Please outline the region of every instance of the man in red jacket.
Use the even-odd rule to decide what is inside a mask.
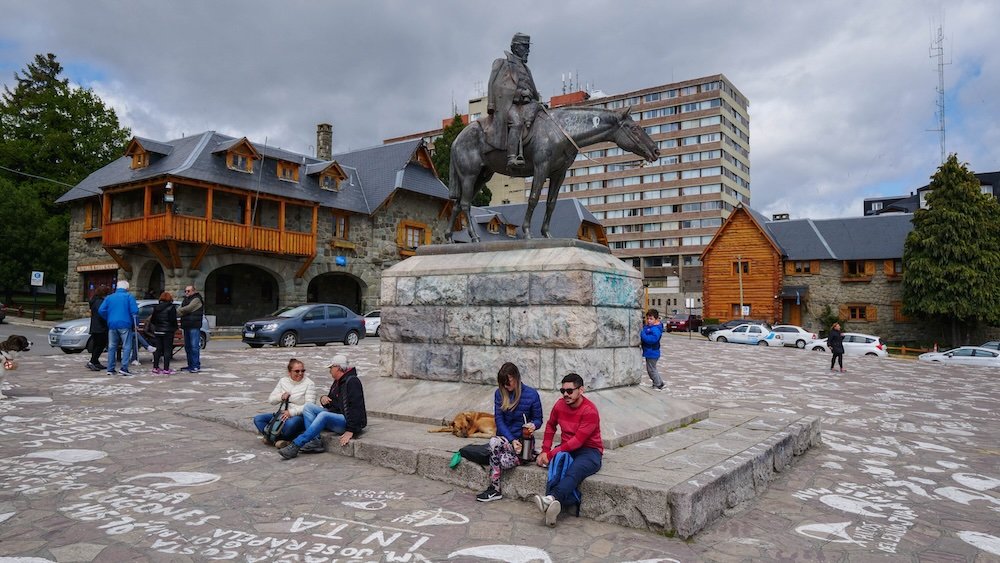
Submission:
[[[553,528],[563,505],[571,505],[576,503],[573,493],[584,479],[598,472],[602,466],[603,446],[600,430],[600,418],[596,406],[584,396],[584,383],[582,377],[572,372],[562,379],[560,390],[563,399],[554,404],[546,425],[541,452],[535,461],[539,466],[546,467],[551,459],[561,452],[565,452],[572,457],[573,463],[561,478],[548,483],[545,496],[535,495],[534,499],[537,507],[544,515],[544,522]],[[557,425],[561,433],[561,442],[556,448],[552,445]]]

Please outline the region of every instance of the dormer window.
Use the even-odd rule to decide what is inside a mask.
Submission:
[[[248,173],[252,173],[253,169],[252,167],[253,159],[251,155],[233,151],[227,152],[227,167],[230,169]]]
[[[320,179],[320,184],[321,188],[327,190],[336,192],[340,190],[340,184],[338,178],[337,178],[331,174],[323,174]]]
[[[500,221],[495,217],[488,223],[487,228],[488,232],[494,234],[498,234],[500,231]]]
[[[149,164],[149,153],[142,151],[135,151],[132,155],[131,169],[139,169],[147,167]]]
[[[299,176],[299,165],[286,161],[279,161],[277,163],[277,174],[279,178],[284,181],[298,182]]]

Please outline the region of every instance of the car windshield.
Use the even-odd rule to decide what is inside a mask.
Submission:
[[[299,305],[301,306],[289,307],[285,307],[278,310],[272,315],[287,318],[297,317],[313,307],[313,305]]]

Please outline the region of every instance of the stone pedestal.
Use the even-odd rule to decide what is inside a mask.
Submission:
[[[419,247],[418,253],[382,273],[381,302],[381,365],[391,377],[496,385],[496,372],[506,360],[516,363],[526,384],[541,390],[557,389],[563,376],[574,371],[582,376],[589,390],[636,385],[645,374],[637,337],[643,321],[641,306],[641,274],[612,255],[606,247],[569,239],[544,239]]]

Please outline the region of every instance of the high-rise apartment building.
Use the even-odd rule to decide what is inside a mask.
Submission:
[[[695,309],[700,309],[702,275],[699,257],[725,219],[739,202],[750,203],[749,121],[747,100],[724,75],[720,74],[603,97],[594,97],[572,105],[612,108],[632,107],[631,115],[658,144],[661,155],[657,163],[643,163],[642,159],[609,143],[585,147],[568,172],[559,198],[577,197],[605,227],[612,253],[641,271],[649,289],[649,305],[664,311],[684,310],[686,297],[694,300]]]

